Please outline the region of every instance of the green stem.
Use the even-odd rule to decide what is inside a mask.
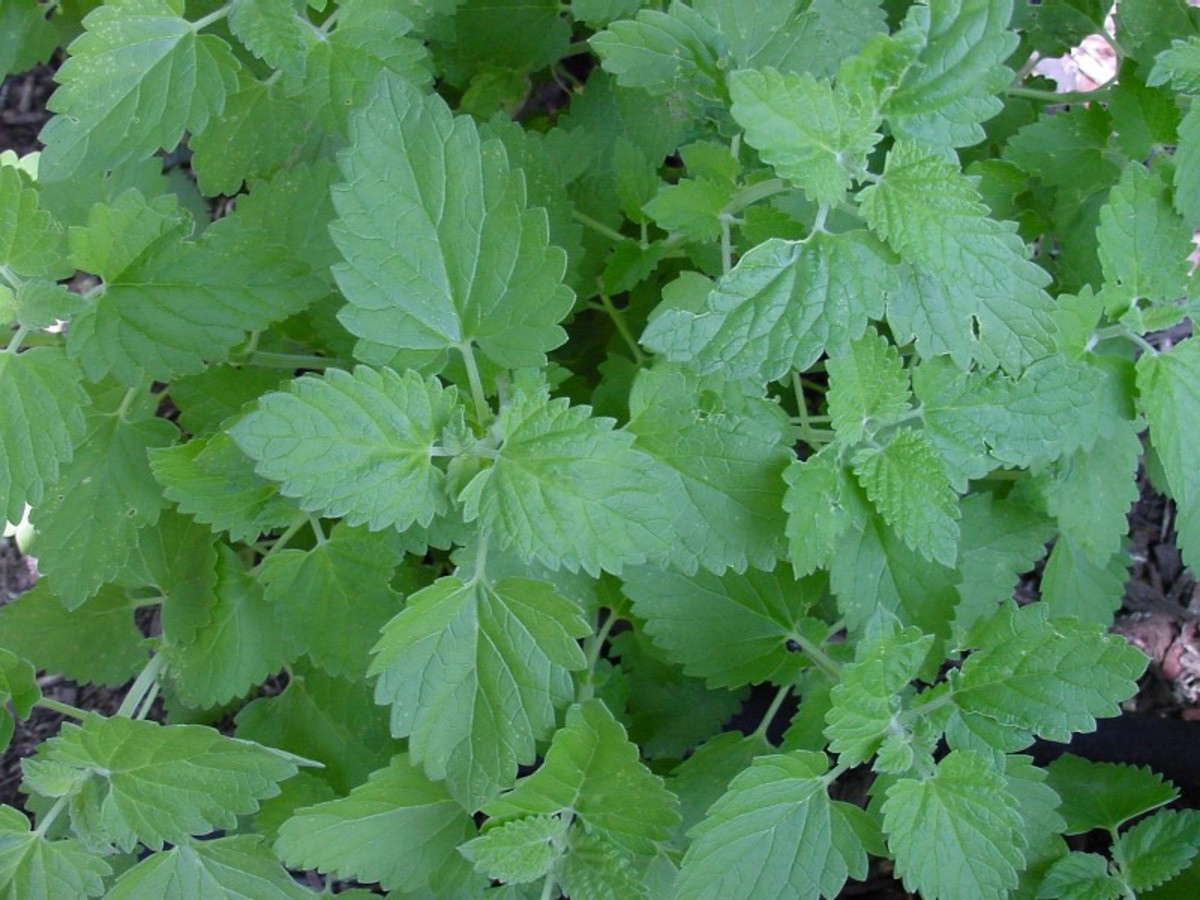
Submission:
[[[767,743],[767,733],[773,721],[784,701],[793,689],[790,685],[785,685],[778,690],[759,725],[749,737],[753,740],[759,740]]]
[[[1005,95],[1043,101],[1049,103],[1068,104],[1073,103],[1105,100],[1109,99],[1110,88],[1116,79],[1115,78],[1091,91],[1081,91],[1059,92],[1015,86],[1005,89]]]
[[[127,414],[138,394],[138,388],[130,388],[125,393],[118,408],[113,415],[117,417],[120,421],[125,421]]]
[[[313,355],[276,353],[264,351],[254,351],[237,360],[238,364],[265,368],[298,369],[348,368],[353,365],[352,361]]]
[[[133,718],[137,720],[143,720],[148,716],[152,709],[154,701],[158,696],[160,691],[160,687],[157,680],[147,692],[134,715]]]
[[[33,834],[36,838],[43,838],[62,810],[66,807],[70,800],[72,795],[66,795],[56,799],[54,803],[41,820]]]
[[[470,342],[456,345],[463,357],[478,422],[481,426],[486,424],[490,417],[490,408],[487,403],[481,377]]]
[[[645,363],[645,357],[632,333],[629,328],[622,311],[615,306],[607,294],[602,291],[598,295],[601,301],[601,307],[612,321],[616,329],[630,350],[636,365],[640,367]]]
[[[269,549],[262,553],[262,557],[254,568],[256,570],[262,566],[263,562],[277,552],[285,548],[289,542],[310,520],[306,514],[299,514],[275,540]]]
[[[88,715],[87,711],[61,701],[48,697],[42,697],[37,701],[37,705],[69,717],[82,720]]]
[[[615,610],[610,610],[604,622],[592,638],[588,649],[586,675],[577,692],[576,700],[581,703],[594,697],[595,686],[595,670],[604,644],[613,627],[620,617]]]
[[[308,520],[314,535],[317,545],[322,546],[327,543],[327,539],[318,517],[310,516]]]
[[[590,216],[576,209],[571,213],[574,220],[600,234],[618,243],[630,239],[618,231],[610,227]]]
[[[19,326],[8,343],[3,352],[11,354],[15,354],[19,348],[24,339],[31,330],[24,326]]]
[[[813,663],[833,680],[839,680],[841,675],[841,665],[831,657],[820,647],[797,632],[792,632],[787,636],[800,647],[801,651],[811,659]]]
[[[198,32],[204,28],[226,17],[230,11],[229,4],[221,7],[209,14],[191,23],[192,32]]]
[[[156,687],[156,682],[164,667],[165,661],[163,656],[155,654],[139,674],[131,686],[115,715],[130,718],[142,703],[146,695]]]
[[[540,896],[540,900],[554,900],[556,895],[557,881],[557,872],[553,870],[547,873]]]
[[[793,188],[781,178],[773,178],[742,187],[727,203],[721,212],[734,215],[751,205],[776,194],[788,192]]]
[[[720,227],[720,238],[722,269],[723,275],[728,275],[733,266],[732,258],[733,254],[732,246],[731,227],[734,218],[731,214],[722,212],[719,217]]]

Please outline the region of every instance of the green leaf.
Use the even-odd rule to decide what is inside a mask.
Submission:
[[[693,841],[684,858],[674,896],[681,900],[729,898],[836,898],[848,878],[863,879],[867,873],[867,855],[859,832],[867,826],[865,814],[854,805],[829,799],[825,776],[829,763],[823,754],[797,750],[789,754],[759,757],[730,783],[728,791],[713,805],[707,818],[692,831]]]
[[[1037,898],[1060,898],[1064,900],[1116,900],[1123,895],[1124,887],[1120,878],[1109,871],[1109,861],[1102,856],[1092,853],[1072,852],[1062,857],[1050,867],[1038,888]]]
[[[1200,104],[1194,104],[1184,115],[1178,130],[1174,175],[1174,206],[1190,227],[1200,224],[1200,168]]]
[[[198,241],[178,241],[155,245],[105,285],[97,300],[72,322],[67,347],[93,381],[110,374],[129,386],[149,378],[164,379],[201,371],[208,362],[225,360],[247,331],[257,331],[302,310],[325,294],[327,285],[272,232],[245,224],[236,213],[210,225]]]
[[[345,261],[334,273],[349,303],[340,316],[346,327],[361,338],[358,356],[390,358],[397,350],[440,356],[450,347],[465,351],[476,343],[487,358],[504,368],[544,365],[545,352],[563,343],[566,335],[557,323],[571,310],[572,292],[561,283],[566,263],[565,253],[549,244],[545,210],[526,207],[523,173],[510,168],[503,146],[496,140],[482,141],[471,119],[453,117],[441,98],[423,95],[399,78],[383,77],[364,111],[353,119],[352,150],[340,158],[346,183],[335,189],[334,200],[339,216],[333,228],[334,239]]]
[[[992,219],[972,182],[958,171],[957,166],[911,143],[897,143],[888,154],[882,179],[859,193],[862,211],[870,228],[914,266],[919,280],[923,275],[936,284],[936,293],[920,282],[906,293],[889,300],[889,317],[901,340],[913,337],[930,344],[934,352],[949,350],[957,359],[972,358],[989,367],[1001,366],[1013,373],[1052,351],[1050,314],[1051,301],[1043,289],[1050,277],[1028,259],[1028,252],[1013,224]],[[953,327],[953,333],[934,335],[939,325]]]
[[[1101,372],[1086,362],[1057,355],[1037,361],[1015,379],[998,372],[964,374],[947,360],[935,360],[917,367],[913,374],[913,389],[922,406],[925,434],[949,466],[952,485],[964,491],[968,479],[979,478],[998,465],[1026,467],[1042,462],[1049,462],[1094,443],[1104,418],[1101,389],[1105,382]]]
[[[48,581],[44,581],[0,608],[0,645],[29,659],[43,670],[62,674],[77,681],[114,686],[122,685],[144,666],[148,658],[143,636],[135,625],[132,606],[123,589],[107,586],[70,612],[52,592]]]
[[[922,432],[907,427],[897,430],[882,449],[867,448],[859,452],[853,460],[854,472],[875,507],[906,544],[926,558],[953,567],[958,554],[959,528],[957,522],[959,515],[957,496],[941,458],[927,437]]]
[[[1004,103],[995,95],[1010,85],[1015,74],[1003,64],[1018,44],[1018,37],[1007,29],[1013,6],[1012,0],[957,0],[910,7],[904,28],[923,34],[924,44],[914,64],[908,68],[882,109],[895,136],[919,142],[937,151],[977,144],[985,137],[981,123],[1001,112]]]
[[[734,192],[734,185],[707,178],[693,179],[684,178],[674,184],[662,186],[651,200],[644,205],[644,212],[660,227],[669,232],[677,232],[691,241],[711,241],[720,238],[722,222],[721,217]]]
[[[244,181],[266,175],[287,163],[293,150],[305,140],[308,126],[300,100],[284,96],[281,83],[252,81],[228,95],[222,115],[209,123],[205,130],[189,138],[189,148],[193,150],[192,165],[201,192],[207,196],[236,194]],[[262,128],[262,122],[271,122],[271,128]]]
[[[190,625],[182,634],[167,629],[169,621],[164,622],[165,653],[172,678],[179,695],[189,705],[201,707],[215,706],[241,696],[281,668],[291,659],[293,649],[281,640],[273,609],[263,598],[262,590],[244,569],[235,550],[220,544],[217,569],[216,601],[212,608],[210,620],[200,628]]]
[[[6,4],[0,11],[0,34],[5,37],[0,49],[0,77],[23,72],[48,59],[59,45],[59,32],[46,17],[46,11],[38,4]]]
[[[717,576],[703,571],[691,576],[651,567],[628,570],[625,575],[625,593],[632,599],[637,616],[646,622],[646,631],[688,675],[705,678],[710,688],[734,688],[770,680],[783,684],[809,662],[786,648],[788,638],[803,628],[808,610],[818,601],[824,583],[818,578],[799,582],[781,566],[771,573],[754,570]]]
[[[373,530],[394,527],[403,531],[415,523],[424,526],[449,509],[442,470],[434,462],[441,435],[459,404],[455,388],[444,389],[435,378],[424,378],[409,369],[401,375],[391,370],[358,366],[353,373],[330,369],[321,377],[308,376],[292,382],[287,392],[271,393],[260,399],[258,408],[233,426],[229,432],[241,449],[255,461],[257,474],[280,483],[281,493],[298,500],[303,509],[327,516],[343,516],[350,525],[366,524]]]
[[[1193,35],[1185,40],[1177,39],[1172,40],[1170,47],[1157,55],[1154,66],[1145,82],[1151,87],[1170,83],[1175,90],[1189,94],[1200,94],[1200,37]]]
[[[1146,353],[1136,361],[1137,386],[1149,426],[1151,440],[1162,466],[1179,514],[1178,539],[1184,558],[1190,565],[1200,561],[1200,494],[1200,447],[1188,438],[1191,426],[1200,414],[1200,342],[1192,339],[1180,343],[1168,353]]]
[[[827,400],[832,425],[840,440],[851,446],[881,427],[894,423],[908,411],[911,397],[908,377],[895,347],[873,330],[869,330],[863,337],[851,343],[848,355],[828,359],[826,366],[829,377]]]
[[[15,726],[15,720],[28,718],[37,702],[42,696],[33,665],[28,661],[0,646],[0,752],[7,751]],[[6,634],[3,639],[6,644],[9,640]]]
[[[432,779],[450,778],[449,788],[465,807],[477,809],[513,780],[519,765],[533,762],[536,740],[547,737],[554,725],[556,709],[566,705],[574,694],[569,671],[584,667],[584,656],[575,640],[590,632],[577,607],[544,583],[512,577],[493,583],[477,577],[468,582],[447,576],[408,598],[407,607],[386,626],[367,675],[377,676],[376,701],[392,705],[392,734],[408,738],[411,755]]]
[[[842,667],[840,681],[831,691],[832,706],[826,717],[828,725],[825,731],[831,751],[838,754],[839,765],[857,765],[870,759],[878,751],[883,739],[900,728],[901,693],[917,675],[935,639],[912,627],[898,629],[893,627],[865,637],[856,648],[854,663]]]
[[[119,416],[97,412],[89,417],[87,432],[78,446],[74,459],[30,517],[38,532],[38,552],[41,569],[50,579],[50,588],[69,610],[79,606],[122,570],[136,545],[139,529],[156,521],[166,503],[148,468],[147,451],[171,443],[177,435],[176,427],[161,418],[124,421]],[[103,528],[94,527],[97,521],[105,523]]]
[[[1186,293],[1189,276],[1192,230],[1172,208],[1168,186],[1158,172],[1152,173],[1138,162],[1127,164],[1118,184],[1110,192],[1108,201],[1100,211],[1100,225],[1097,231],[1098,252],[1106,283],[1106,292],[1119,292],[1108,303],[1121,302],[1120,311],[1139,298],[1155,303],[1173,301]]]
[[[508,883],[527,884],[544,877],[563,852],[566,826],[559,816],[530,816],[511,821],[463,844],[459,849],[463,856],[474,865],[477,871],[490,878]]]
[[[617,846],[599,835],[593,835],[576,829],[571,839],[571,847],[562,864],[561,885],[567,896],[600,900],[645,900],[650,889],[630,860]],[[650,863],[651,867],[659,863],[662,857],[656,856]]]
[[[742,571],[748,563],[763,569],[772,569],[783,550],[780,534],[783,523],[780,510],[784,488],[780,475],[794,454],[786,444],[786,422],[777,404],[754,398],[723,396],[705,390],[698,397],[684,376],[659,370],[640,370],[629,395],[630,419],[626,429],[636,437],[634,446],[665,465],[656,490],[671,513],[675,545],[672,549],[672,562],[685,569],[694,569],[696,564],[718,573],[729,567]]]
[[[60,276],[71,273],[63,271],[62,250],[62,228],[49,212],[40,208],[37,191],[28,182],[23,172],[12,166],[0,164],[0,265],[11,268],[13,272],[27,276],[42,275]]]
[[[141,256],[156,245],[162,246],[169,242],[166,238],[178,239],[191,231],[192,224],[187,214],[179,205],[179,198],[173,194],[165,194],[148,200],[138,189],[132,188],[123,192],[110,203],[97,203],[89,209],[86,225],[71,226],[68,233],[68,241],[72,262],[80,269],[99,276],[106,281],[117,280],[123,272]]]
[[[668,477],[653,460],[633,447],[633,435],[613,428],[612,419],[592,417],[588,406],[570,406],[565,398],[549,400],[535,393],[520,392],[501,412],[497,426],[504,439],[492,466],[479,473],[460,494],[467,522],[479,520],[483,535],[494,536],[503,547],[511,547],[523,560],[540,562],[551,568],[583,569],[594,576],[603,570],[619,574],[623,566],[634,565],[673,554],[670,511],[663,508],[659,486]]]
[[[351,682],[316,671],[292,670],[289,675],[288,685],[280,695],[253,700],[236,714],[237,737],[304,756],[324,764],[317,774],[339,794],[345,794],[366,780],[372,771],[387,765],[397,748],[389,733],[387,711],[374,703],[369,685],[362,681]]]
[[[212,840],[191,842],[151,855],[120,876],[104,900],[135,900],[151,896],[165,900],[208,900],[215,897],[224,900],[305,900],[313,895],[296,883],[258,835],[235,835]]]
[[[555,733],[541,767],[485,806],[484,812],[500,824],[522,817],[551,815],[571,809],[589,832],[599,834],[632,852],[652,853],[654,842],[667,840],[679,819],[676,799],[663,785],[663,781],[639,762],[637,747],[628,741],[625,731],[600,700],[590,700],[569,708],[564,726]]]
[[[1146,656],[1119,637],[1106,634],[1102,628],[1073,619],[1050,619],[1048,609],[1037,603],[1020,608],[1008,602],[992,619],[979,623],[966,641],[977,649],[950,679],[954,701],[959,709],[1027,729],[1050,740],[1067,741],[1072,732],[1094,730],[1096,718],[1118,715],[1120,702],[1136,692],[1136,680],[1147,666]]]
[[[159,851],[165,842],[180,844],[190,835],[202,835],[219,828],[234,828],[238,815],[256,811],[260,800],[278,794],[277,784],[298,771],[293,757],[247,742],[225,737],[214,730],[196,725],[163,725],[121,717],[86,716],[81,725],[65,723],[59,735],[43,743],[36,756],[23,764],[27,785],[46,796],[76,795],[86,785],[92,809],[72,804],[72,824],[77,831],[129,851],[139,842]],[[63,790],[62,777],[70,772],[78,779],[77,786]]]
[[[732,116],[745,131],[746,142],[781,176],[801,188],[812,201],[826,207],[840,202],[854,181],[866,173],[867,157],[880,138],[878,111],[865,105],[860,96],[803,73],[781,73],[773,69],[736,71],[729,76]]]
[[[1131,560],[1123,550],[1100,563],[1096,563],[1065,534],[1058,538],[1044,567],[1041,582],[1042,602],[1047,605],[1055,617],[1075,617],[1087,622],[1108,626],[1122,603]]]
[[[160,149],[173,150],[186,131],[202,132],[210,118],[221,113],[226,93],[236,86],[238,64],[226,42],[212,35],[200,35],[183,16],[183,0],[117,0],[94,9],[84,20],[85,32],[70,45],[68,58],[56,75],[61,86],[47,105],[57,114],[40,134],[45,147],[40,164],[40,176],[47,181],[60,180],[147,158]]]
[[[593,27],[599,27],[621,17],[634,14],[641,5],[640,0],[570,0],[571,15],[575,19]]]
[[[255,473],[246,463],[246,458],[228,435],[219,433],[194,439],[185,444],[167,448],[154,448],[149,451],[150,466],[155,478],[163,487],[166,498],[179,506],[179,510],[216,531],[226,531],[234,541],[253,541],[260,535],[290,523],[298,513],[292,503],[279,496],[278,487]]]
[[[748,737],[736,731],[727,731],[716,735],[700,746],[672,772],[667,784],[670,790],[679,798],[681,818],[679,835],[687,834],[704,819],[710,807],[725,793],[734,777],[748,768],[757,755],[769,749],[765,739]]]
[[[308,22],[297,15],[292,0],[233,0],[230,7],[229,20],[230,30],[251,53],[272,68],[294,76],[302,76],[305,70],[308,50],[317,43],[317,35]]]
[[[1053,480],[1046,480],[1042,491],[1048,510],[1057,520],[1062,533],[1069,536],[1074,546],[1086,554],[1093,563],[1102,565],[1121,549],[1122,540],[1128,531],[1127,513],[1139,494],[1135,477],[1142,448],[1136,424],[1122,421],[1117,428],[1087,451],[1081,449],[1060,461]]]
[[[827,566],[838,545],[839,539],[852,522],[851,510],[843,503],[848,473],[836,462],[834,445],[804,461],[793,461],[783,473],[788,486],[782,507],[788,515],[786,533],[789,543],[789,557],[796,575],[800,577]]]
[[[382,626],[399,610],[399,599],[389,584],[400,557],[390,536],[354,531],[339,523],[330,537],[309,551],[285,549],[264,560],[259,571],[266,601],[272,605],[284,641],[303,650],[315,665],[331,674],[360,679],[367,667],[366,649],[375,641]]]
[[[896,870],[906,888],[932,900],[943,898],[1000,896],[1017,885],[1017,872],[1023,867],[1022,850],[1026,843],[1016,802],[1007,789],[1003,776],[980,754],[969,751],[953,751],[939,762],[933,775],[922,780],[900,779],[887,789],[887,798],[881,809],[889,848],[895,856]]]
[[[702,373],[720,370],[729,379],[753,378],[764,382],[779,379],[791,369],[806,370],[824,353],[839,355],[865,331],[868,319],[882,317],[884,294],[895,280],[892,268],[885,262],[883,249],[863,230],[833,235],[821,231],[800,242],[771,239],[747,252],[709,295],[705,308],[698,313],[682,309],[668,309],[651,322],[641,338],[642,344],[674,361],[687,362]]]
[[[1178,796],[1178,789],[1148,768],[1122,764],[1095,762],[1067,753],[1050,763],[1048,784],[1062,799],[1060,812],[1067,822],[1066,834],[1081,834],[1094,829],[1116,830],[1126,821],[1170,802]]]
[[[428,780],[406,754],[399,754],[346,797],[302,809],[281,827],[275,850],[288,866],[300,869],[316,869],[324,873],[366,882],[378,882],[386,889],[403,886],[411,890],[426,888],[452,876],[455,869],[467,866],[457,851],[458,846],[476,833],[472,818],[452,799],[445,786]]]
[[[21,521],[26,504],[37,505],[42,501],[46,487],[59,479],[62,466],[70,462],[85,429],[82,408],[90,401],[81,387],[78,370],[58,348],[35,348],[23,353],[0,353],[0,381],[5,387],[0,393],[0,518],[13,522]]]
[[[207,530],[173,511],[165,511],[154,526],[143,529],[139,536],[138,547],[123,580],[126,584],[157,588],[161,599],[162,630],[174,635],[176,640],[185,641],[210,620],[216,601],[215,591],[217,583],[217,553],[213,535]]]
[[[32,832],[25,815],[9,806],[0,806],[0,897],[4,900],[58,900],[62,898],[99,897],[106,891],[102,880],[111,874],[110,866],[73,840],[48,841],[40,834]]]
[[[666,13],[651,9],[641,9],[633,19],[614,22],[590,38],[589,43],[600,59],[602,67],[614,76],[619,85],[629,88],[639,88],[659,97],[683,88],[711,98],[717,94],[717,60],[713,46],[717,36],[712,24],[692,8],[677,0],[673,0]]]
[[[1120,860],[1129,886],[1135,891],[1142,892],[1147,891],[1172,878],[1185,869],[1200,849],[1200,811],[1187,810],[1162,810],[1132,826],[1120,836],[1113,848],[1114,858]]]

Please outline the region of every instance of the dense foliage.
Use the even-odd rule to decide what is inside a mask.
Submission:
[[[1061,741],[1120,711],[1146,659],[1105,630],[1123,593],[1125,523],[1140,463],[1174,500],[1184,561],[1200,563],[1200,341],[1154,339],[1195,313],[1188,255],[1200,208],[1200,19],[1183,0],[1124,0],[1107,34],[1104,2],[994,0],[570,0],[0,0],[0,71],[22,71],[65,47],[41,154],[0,156],[0,320],[10,323],[0,361],[0,513],[28,524],[44,579],[0,613],[0,696],[18,719],[41,703],[75,718],[22,765],[28,811],[0,806],[0,898],[301,898],[314,895],[289,869],[360,883],[342,894],[459,898],[833,898],[878,855],[923,898],[1137,896],[1160,884],[1196,896],[1200,813],[1165,809],[1176,791],[1151,772],[1065,757],[1043,770],[1024,752],[1037,737]],[[1120,62],[1117,77],[1090,94],[1055,93],[1032,65],[1103,32]],[[41,695],[36,670],[129,689],[118,714],[104,718]],[[722,730],[753,688],[775,699],[748,733]],[[1062,836],[1101,828],[1112,834],[1110,856],[1070,851]],[[1050,548],[1037,603],[1015,605],[1014,585]]]

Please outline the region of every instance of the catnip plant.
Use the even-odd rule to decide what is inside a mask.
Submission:
[[[1200,208],[1200,15],[1183,0],[1087,0],[670,0],[0,0],[0,71],[21,72],[61,51],[40,153],[0,155],[0,513],[25,526],[43,578],[0,612],[0,743],[40,705],[68,719],[22,763],[24,807],[0,806],[0,898],[299,898],[318,896],[609,900],[834,898],[878,858],[922,898],[1115,898],[1200,890],[1200,813],[1167,808],[1178,792],[1152,771],[1067,757],[1041,768],[1027,749],[1092,729],[1136,692],[1146,657],[1107,631],[1126,579],[1125,538],[1140,465],[1173,500],[1183,560],[1200,562],[1200,341],[1157,338],[1196,314],[1189,256]],[[1058,91],[1033,68],[1095,33],[1117,55],[1116,77],[1090,93]],[[73,707],[38,687],[38,670],[126,690],[113,716]],[[1017,578],[1041,565],[1038,600],[1014,603]],[[1101,830],[1107,853],[1072,850],[1064,836]],[[768,701],[746,729],[725,729],[752,695]]]

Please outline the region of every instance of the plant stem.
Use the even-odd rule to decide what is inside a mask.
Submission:
[[[266,368],[295,369],[315,369],[322,370],[328,368],[348,368],[353,365],[352,361],[312,355],[275,353],[266,351],[252,351],[238,361],[239,364]]]
[[[42,707],[76,719],[82,720],[88,715],[87,711],[81,709],[70,704],[47,697],[42,697],[37,701],[37,705]]]
[[[43,838],[48,830],[68,803],[72,795],[66,795],[56,799],[54,803],[39,823],[33,834],[36,838]]]
[[[727,203],[721,212],[734,215],[749,206],[773,195],[790,191],[791,187],[782,178],[773,178],[763,181],[748,185],[740,189]]]
[[[1043,101],[1049,103],[1068,104],[1072,103],[1105,100],[1109,98],[1109,89],[1115,78],[1093,90],[1085,91],[1058,92],[1017,86],[1006,88],[1005,95]]]
[[[594,697],[595,686],[595,670],[600,654],[609,634],[619,617],[615,610],[609,610],[608,614],[598,631],[590,639],[587,655],[586,675],[577,692],[576,700],[581,703]]]
[[[619,243],[629,239],[621,233],[590,216],[578,210],[574,210],[572,216],[574,220],[600,234],[614,241]]]
[[[629,329],[622,310],[617,309],[607,294],[602,291],[598,295],[600,299],[602,308],[611,319],[616,329],[630,350],[636,365],[640,367],[645,363],[645,357],[632,333]]]
[[[756,730],[748,737],[767,742],[767,733],[774,719],[786,698],[793,688],[789,685],[785,685],[778,690]]]
[[[211,13],[191,23],[192,32],[198,32],[204,28],[226,17],[230,11],[229,5],[224,5],[215,10]]]
[[[486,424],[489,419],[490,408],[487,403],[480,374],[470,342],[456,344],[463,357],[478,422],[482,425]]]
[[[28,334],[30,329],[24,326],[19,326],[13,334],[3,352],[11,354],[15,354],[19,348],[23,340]]]
[[[798,632],[792,632],[787,636],[800,647],[802,652],[809,657],[818,668],[835,680],[840,679],[841,665],[831,657],[821,648]]]
[[[161,655],[155,654],[139,674],[131,686],[115,715],[130,718],[142,703],[145,697],[152,689],[156,689],[156,682],[165,665],[165,660]]]

